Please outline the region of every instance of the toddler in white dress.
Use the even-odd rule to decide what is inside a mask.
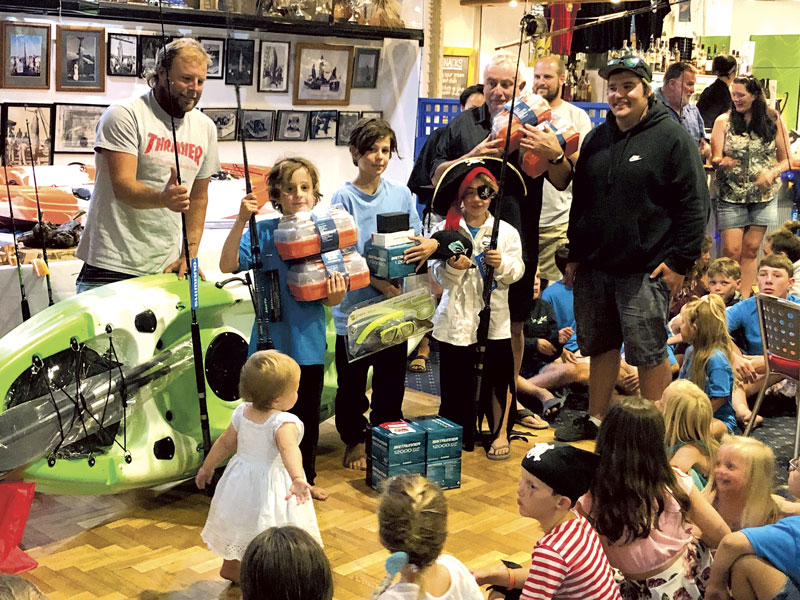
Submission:
[[[212,551],[224,559],[220,574],[224,578],[239,583],[241,559],[250,541],[270,526],[295,525],[305,530],[321,544],[321,538],[310,494],[311,488],[304,474],[299,443],[303,434],[303,424],[297,417],[287,412],[296,402],[301,368],[292,358],[274,350],[255,352],[242,368],[239,387],[240,395],[245,401],[234,411],[230,425],[214,444],[194,480],[201,490],[211,481],[215,468],[225,459],[235,452],[217,486],[201,536]]]

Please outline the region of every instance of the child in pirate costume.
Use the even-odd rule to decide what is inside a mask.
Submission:
[[[483,389],[491,391],[480,410],[487,414],[492,434],[486,448],[488,459],[505,460],[509,455],[508,429],[514,422],[509,417],[510,405],[507,401],[507,391],[513,372],[508,301],[508,286],[520,279],[524,272],[520,237],[516,229],[504,221],[500,222],[496,250],[488,250],[495,220],[489,209],[498,191],[497,177],[502,163],[498,158],[463,159],[453,165],[444,173],[434,193],[433,203],[435,212],[447,215],[446,219],[437,225],[433,237],[439,239],[439,232],[456,232],[462,235],[471,247],[471,258],[465,252],[446,259],[435,258],[429,262],[431,277],[443,287],[443,294],[433,319],[433,336],[439,343],[441,364],[440,371],[441,400],[440,415],[462,425],[467,439],[474,426],[473,397],[473,378],[465,375],[475,363],[479,314],[483,306],[483,274],[488,266],[494,267],[493,290],[490,303],[491,315],[485,355]],[[506,176],[512,185],[524,187],[521,175],[509,164]]]

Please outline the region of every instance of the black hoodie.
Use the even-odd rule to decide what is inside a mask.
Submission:
[[[618,275],[649,272],[663,262],[677,273],[684,274],[699,256],[710,209],[710,200],[705,175],[696,144],[682,126],[671,119],[666,108],[651,95],[645,117],[628,131],[621,132],[610,110],[605,122],[589,133],[582,146],[573,181],[573,196],[568,231],[570,260]]]

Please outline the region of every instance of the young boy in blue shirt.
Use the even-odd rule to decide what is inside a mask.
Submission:
[[[372,276],[370,286],[357,290],[348,291],[343,301],[332,310],[337,334],[335,357],[338,380],[338,390],[335,398],[336,428],[346,447],[343,462],[345,467],[357,470],[366,470],[365,444],[368,426],[402,419],[402,402],[404,394],[407,344],[403,342],[353,362],[348,362],[346,335],[347,331],[347,317],[358,303],[384,296],[389,299],[402,293],[401,285]],[[405,186],[382,178],[393,153],[397,153],[396,136],[389,123],[382,119],[367,119],[359,122],[350,137],[349,147],[353,162],[359,169],[356,177],[334,193],[331,202],[341,204],[354,218],[358,231],[357,251],[363,254],[365,245],[377,229],[377,214],[404,212],[409,215],[409,224],[416,235],[409,238],[419,243],[404,252],[404,261],[418,263],[426,260],[438,248],[438,242],[420,236],[421,223],[410,190]],[[369,366],[373,366],[371,405],[365,394]],[[363,414],[371,408],[370,421]]]

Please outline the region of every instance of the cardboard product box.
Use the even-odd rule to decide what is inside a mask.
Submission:
[[[394,476],[406,473],[415,474],[426,475],[426,464],[423,462],[405,465],[395,465],[389,466],[378,461],[373,461],[371,468],[371,481],[368,481],[369,485],[377,491],[381,492],[383,482],[387,479]],[[460,474],[460,466],[459,468],[459,476]]]
[[[407,249],[413,247],[414,243],[407,243],[402,245],[386,248],[369,244],[365,248],[365,257],[371,273],[375,276],[384,279],[397,279],[406,277],[414,274],[417,265],[413,263],[406,264],[403,259],[403,252]]]
[[[385,248],[409,244],[409,237],[414,236],[414,232],[411,228],[406,230],[389,233],[373,233],[371,239],[372,245]]]
[[[407,230],[410,222],[408,212],[393,212],[391,213],[383,213],[377,215],[376,220],[377,231],[380,233],[388,233]]]
[[[461,458],[454,458],[452,459],[429,461],[426,465],[426,477],[438,485],[445,490],[459,488],[461,487]]]
[[[433,416],[420,417],[409,420],[427,432],[426,455],[427,462],[446,459],[460,458],[462,450],[463,428],[447,419],[435,415]]]
[[[405,465],[425,462],[426,432],[414,424],[403,421],[396,421],[382,424],[372,428],[371,436],[370,455],[373,463],[382,463],[387,466]]]

